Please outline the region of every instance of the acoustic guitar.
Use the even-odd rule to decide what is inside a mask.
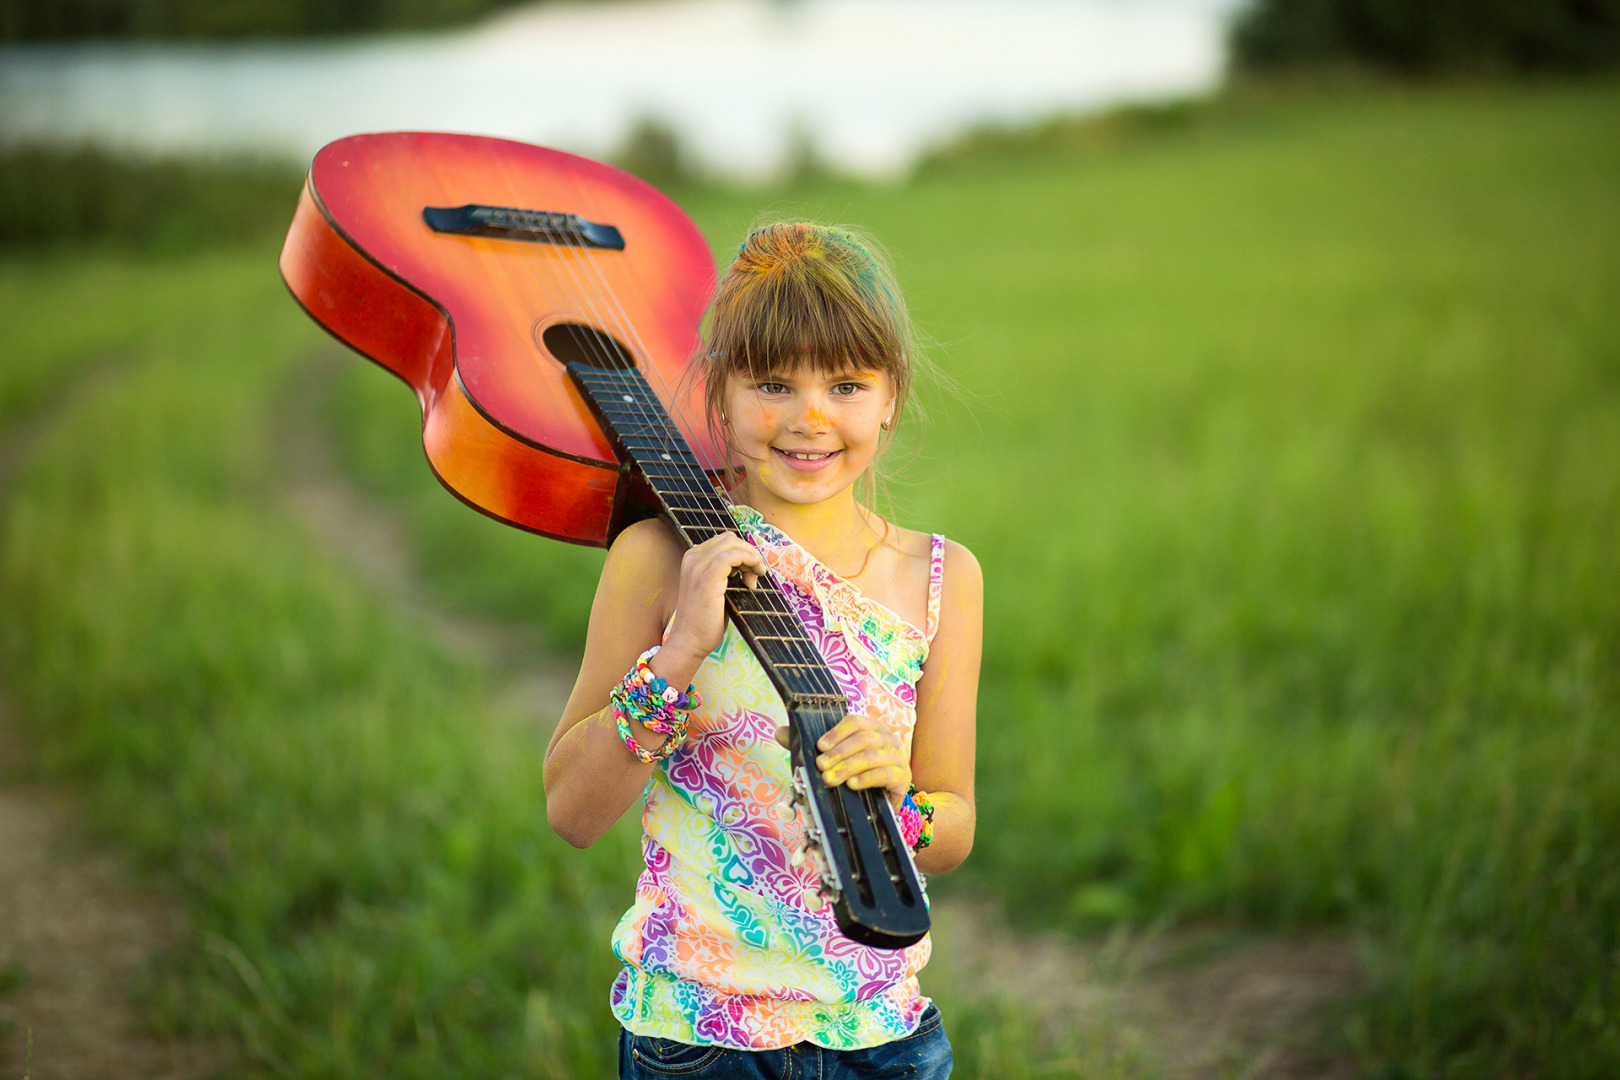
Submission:
[[[703,414],[701,382],[686,368],[698,345],[698,326],[715,284],[714,258],[697,228],[671,200],[638,179],[597,161],[518,142],[452,134],[391,133],[351,136],[324,147],[314,159],[280,260],[284,281],[307,313],[338,339],[411,385],[421,406],[423,444],[429,464],[445,487],[473,508],[515,526],[565,541],[606,547],[625,526],[648,515],[664,516],[688,547],[736,528]],[[725,594],[728,613],[786,705],[792,745],[792,807],[803,819],[808,848],[840,929],[856,942],[898,949],[921,939],[930,925],[920,879],[884,793],[823,785],[813,764],[817,739],[849,712],[848,701],[773,577],[753,590],[735,580]]]

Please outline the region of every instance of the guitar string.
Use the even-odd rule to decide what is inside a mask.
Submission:
[[[589,249],[582,243],[573,243],[574,231],[572,223],[565,218],[562,228],[554,234],[563,240],[564,244],[546,243],[536,260],[521,260],[532,269],[537,265],[545,270],[554,283],[552,291],[575,301],[575,306],[580,309],[589,308],[588,317],[599,326],[610,326],[620,321],[605,313],[600,290],[586,288],[575,268],[576,258],[594,264]],[[619,367],[621,359],[613,353],[624,345],[616,341],[611,346],[594,332],[571,334],[574,344],[593,362],[592,366],[601,371],[610,371]],[[629,402],[643,427],[650,430],[658,427],[656,410],[642,406],[638,399]],[[568,286],[556,287],[561,283],[553,271],[558,263],[572,283]],[[572,258],[559,251],[545,251],[560,247],[572,253]],[[615,407],[626,403],[614,402]],[[634,354],[629,355],[634,365]],[[626,336],[621,328],[620,337]]]
[[[601,326],[617,329],[621,338],[633,340],[640,348],[641,357],[672,399],[679,401],[651,360],[651,356],[595,257],[593,249],[577,239],[572,223],[565,221],[560,233],[563,245],[545,244],[550,248],[561,248],[571,253],[571,258],[560,250],[550,259],[550,252],[537,252],[541,257],[534,260],[522,260],[533,284],[541,288],[535,272],[543,270],[552,282],[552,291],[574,300]],[[575,335],[575,342],[593,359],[605,378],[621,389],[621,397],[631,396],[629,412],[644,426],[644,434],[667,448],[664,452],[690,449],[676,431],[677,445],[671,445],[667,435],[660,441],[654,433],[659,429],[668,430],[673,426],[654,401],[642,404],[640,395],[651,389],[649,383],[638,386],[612,373],[619,369],[621,361],[595,333]],[[818,685],[807,689],[841,696],[841,691],[826,671],[821,656],[807,653],[808,640],[797,636],[781,643],[789,647],[790,653],[810,677],[807,681]],[[661,485],[695,497],[694,501],[719,496],[723,505],[728,501],[704,471],[701,479],[688,477],[685,462],[678,462],[671,456],[673,477],[660,477],[676,483]],[[592,285],[582,280],[574,265],[576,260],[582,261],[594,273],[600,285]],[[704,520],[703,525],[711,531],[735,528],[728,512],[724,519]],[[553,271],[557,262],[573,284],[564,286]],[[774,616],[787,616],[796,625],[790,610],[764,613]],[[643,371],[632,352],[629,359],[637,372]],[[696,455],[692,456],[702,470],[702,461]],[[707,519],[711,512],[698,511]],[[497,168],[504,172],[504,167],[496,161]]]
[[[629,318],[616,292],[608,281],[600,264],[593,258],[586,263],[596,275],[609,303],[616,309],[619,324],[634,342],[639,354],[644,360],[653,379],[658,380],[667,408],[673,411],[675,422],[687,431],[696,431],[695,422],[685,414],[685,397],[665,380],[662,372],[654,362],[651,351],[647,349],[633,320]],[[694,453],[706,473],[716,471],[718,467],[718,462],[703,460],[703,455]],[[716,486],[717,492],[724,497],[724,492]]]

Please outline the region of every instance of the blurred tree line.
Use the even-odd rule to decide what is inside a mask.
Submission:
[[[115,248],[172,253],[242,242],[261,242],[285,231],[297,201],[302,183],[302,169],[285,162],[256,158],[133,159],[95,148],[22,147],[0,150],[0,250],[87,242]]]
[[[1620,66],[1620,0],[1257,0],[1234,25],[1232,42],[1238,61],[1253,69],[1343,57],[1412,74],[1459,69],[1511,70],[1523,73],[1595,70]]]
[[[429,28],[468,22],[498,8],[511,5],[515,0],[0,0],[0,40],[16,42],[105,38],[218,38],[338,34],[376,30]]]

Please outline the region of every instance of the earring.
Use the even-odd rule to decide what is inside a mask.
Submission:
[[[880,425],[881,430],[885,431],[889,430],[892,419],[892,413],[891,416],[886,418]]]

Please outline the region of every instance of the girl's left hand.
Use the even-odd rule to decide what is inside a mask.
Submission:
[[[898,809],[909,789],[912,779],[909,761],[896,738],[881,722],[862,714],[850,714],[818,740],[816,764],[828,788],[846,784],[853,789],[883,788],[893,806]],[[778,729],[777,740],[788,746],[788,728]]]

